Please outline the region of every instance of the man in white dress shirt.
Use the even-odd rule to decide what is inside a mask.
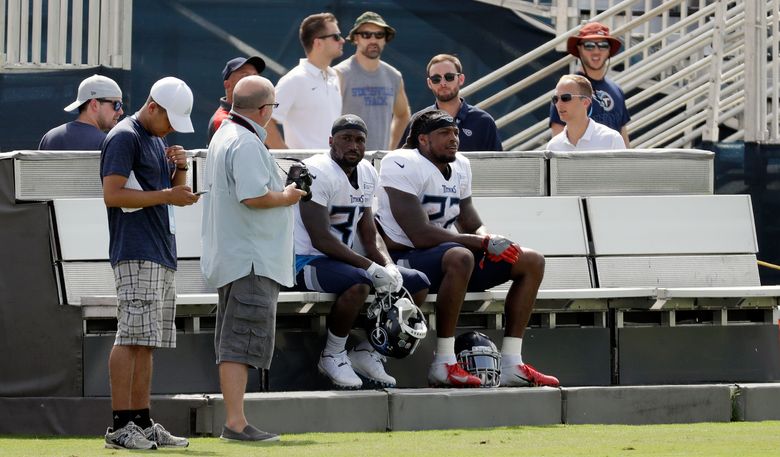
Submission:
[[[330,65],[333,60],[343,54],[344,39],[341,35],[335,15],[328,13],[318,13],[306,17],[301,24],[299,31],[299,38],[306,55],[299,64],[280,79],[276,87],[276,101],[279,105],[267,127],[268,134],[267,143],[268,147],[274,149],[286,148],[299,149],[327,149],[331,125],[341,115],[342,101],[338,76]],[[277,124],[282,124],[283,132],[279,131]]]
[[[626,149],[626,145],[620,133],[589,118],[589,114],[593,101],[593,89],[588,79],[580,75],[564,75],[557,84],[555,94],[552,98],[552,102],[556,107],[560,117],[566,124],[563,130],[552,138],[547,146],[547,150],[559,152],[576,151]]]

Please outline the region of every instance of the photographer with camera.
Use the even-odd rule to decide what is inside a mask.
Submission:
[[[318,154],[303,160],[312,179],[311,201],[300,203],[296,212],[295,227],[295,243],[297,282],[298,289],[332,293],[338,295],[327,318],[327,341],[318,363],[318,368],[337,388],[356,389],[364,385],[359,375],[372,384],[388,387],[395,386],[395,379],[386,373],[382,364],[384,357],[365,341],[346,353],[347,337],[372,288],[378,293],[397,292],[402,286],[412,293],[415,303],[422,303],[427,295],[428,281],[420,272],[396,266],[392,261],[374,223],[372,204],[378,180],[377,171],[364,159],[367,129],[363,119],[349,113],[336,119],[331,128],[330,154]],[[356,234],[366,252],[364,256],[352,249]]]
[[[204,196],[201,269],[208,283],[217,288],[219,296],[215,332],[215,349],[226,413],[221,439],[242,441],[278,441],[279,435],[259,430],[248,423],[243,408],[249,366],[268,369],[273,355],[277,299],[281,285],[292,286],[294,282],[293,247],[293,207],[306,193],[294,183],[286,186],[277,171],[277,164],[264,144],[267,133],[264,127],[268,122],[275,107],[274,87],[270,81],[260,76],[247,76],[239,81],[234,89],[232,110],[212,139],[209,147],[204,182],[208,192]]]

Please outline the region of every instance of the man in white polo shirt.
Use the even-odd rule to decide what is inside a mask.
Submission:
[[[342,100],[337,72],[330,65],[332,61],[343,54],[344,39],[341,35],[335,15],[328,13],[318,13],[306,17],[301,24],[299,31],[299,38],[306,55],[299,64],[280,79],[276,87],[276,100],[279,105],[267,127],[268,135],[266,142],[269,148],[316,149],[327,149],[332,124],[341,114]],[[276,125],[280,123],[283,128],[283,136]]]
[[[622,136],[617,131],[596,122],[589,118],[589,114],[593,101],[593,89],[588,79],[580,75],[564,75],[559,81],[552,99],[560,117],[566,124],[563,131],[554,136],[547,145],[547,149],[551,151],[575,151],[627,149]]]

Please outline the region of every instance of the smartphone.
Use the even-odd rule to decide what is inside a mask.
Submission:
[[[210,191],[207,189],[203,190],[201,190],[194,193],[196,195],[202,195],[207,193]]]

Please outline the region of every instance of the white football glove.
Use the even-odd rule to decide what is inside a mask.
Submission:
[[[373,284],[375,291],[379,293],[386,293],[394,291],[395,280],[394,278],[388,269],[374,262],[366,270]]]
[[[392,292],[399,292],[403,286],[403,278],[399,270],[395,264],[389,264],[384,267],[390,274],[394,282]]]

